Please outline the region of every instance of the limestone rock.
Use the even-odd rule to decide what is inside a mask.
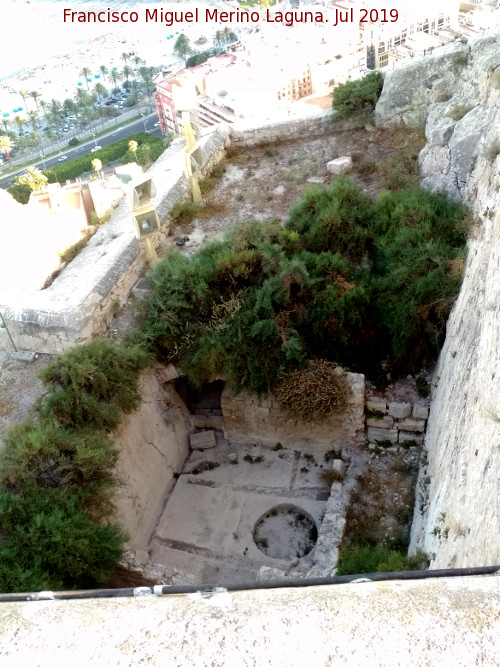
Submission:
[[[368,410],[386,412],[387,408],[387,404],[385,399],[380,397],[370,396],[366,402],[366,406]]]
[[[366,421],[367,426],[372,427],[378,427],[390,429],[393,426],[394,420],[391,416],[385,415],[382,419],[376,418],[368,418]]]
[[[137,563],[141,566],[149,565],[150,561],[150,556],[148,552],[144,550],[137,550],[135,553],[135,559]]]
[[[224,427],[224,422],[222,416],[210,414],[205,415],[201,414],[195,414],[194,416],[193,423],[196,428],[213,429],[220,431],[223,431]]]
[[[335,459],[332,463],[332,470],[339,474],[340,479],[344,479],[346,467],[345,462],[340,459]]]
[[[409,416],[411,413],[411,403],[405,403],[391,402],[389,405],[389,415],[397,419],[402,419]]]
[[[350,172],[353,166],[353,162],[351,156],[343,156],[336,159],[329,161],[326,166],[329,173],[336,174],[342,174]]]
[[[424,441],[424,435],[413,432],[400,431],[398,437],[399,443],[402,444],[409,441],[414,441],[418,445],[422,445]]]
[[[424,432],[425,428],[425,420],[419,420],[410,418],[406,418],[401,420],[398,424],[399,430],[413,432]]]
[[[190,435],[190,443],[191,449],[207,449],[214,448],[216,444],[215,434],[213,430],[209,430],[207,431],[203,431],[196,433]]]
[[[414,419],[422,419],[427,420],[429,415],[429,408],[416,405],[414,405],[412,415]]]
[[[397,443],[398,437],[397,430],[391,430],[383,428],[369,427],[367,430],[367,437],[370,443],[375,443],[378,441],[382,441],[387,440],[394,444]]]

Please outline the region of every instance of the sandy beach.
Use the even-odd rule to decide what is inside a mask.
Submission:
[[[37,91],[43,100],[49,102],[53,99],[63,102],[65,98],[73,98],[81,81],[85,89],[86,81],[80,74],[83,67],[88,67],[92,72],[92,81],[89,86],[98,81],[109,88],[113,85],[100,71],[100,66],[104,64],[110,71],[114,66],[120,71],[124,65],[122,53],[133,53],[145,61],[145,65],[166,68],[178,59],[173,54],[176,32],[184,32],[194,43],[201,35],[205,35],[210,42],[212,33],[218,26],[208,26],[201,21],[197,24],[168,27],[162,24],[147,24],[141,23],[129,25],[121,24],[117,26],[105,24],[87,25],[83,33],[81,26],[68,27],[68,33],[62,43],[62,52],[57,55],[49,55],[18,73],[3,80],[0,84],[0,113],[9,113],[11,119],[15,116],[14,109],[20,106],[24,108],[20,115],[36,108],[34,100],[28,97],[25,103],[18,91]],[[52,27],[52,31],[48,32],[47,39],[55,39],[59,23],[54,19],[45,21],[45,29]],[[79,44],[72,42],[68,37],[78,38]],[[183,5],[175,4],[170,7],[177,10]],[[15,60],[10,63],[10,69],[15,70]],[[184,3],[190,10],[197,5]],[[174,34],[174,38],[167,39],[168,34]],[[162,5],[163,9],[168,9],[169,5]],[[94,78],[94,74],[99,74],[101,78]],[[146,5],[153,7],[160,5]]]

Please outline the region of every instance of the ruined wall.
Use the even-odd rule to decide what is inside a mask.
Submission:
[[[342,415],[332,415],[327,421],[312,424],[288,419],[281,411],[275,398],[271,395],[261,398],[246,391],[236,393],[228,387],[224,389],[221,400],[224,421],[225,435],[231,444],[246,444],[253,443],[273,447],[279,442],[284,446],[300,446],[310,452],[324,452],[343,445],[364,442],[364,375],[347,372],[347,377],[351,390],[347,410]]]
[[[432,57],[421,60],[386,76],[383,93],[376,112],[379,125],[404,122],[414,126],[424,123],[428,142],[420,156],[424,187],[443,192],[453,199],[466,201],[477,218],[477,227],[472,232],[461,290],[448,322],[446,340],[434,375],[432,401],[417,489],[410,549],[421,548],[432,556],[431,568],[482,566],[500,562],[500,518],[499,495],[500,460],[500,59],[500,34],[465,43],[461,42]]]
[[[128,203],[125,198],[113,213],[110,222],[100,227],[84,249],[48,288],[19,296],[0,295],[0,308],[17,348],[47,353],[57,353],[102,333],[111,319],[116,306],[124,303],[132,287],[144,271],[147,264],[145,254],[134,234]],[[148,176],[154,180],[158,193],[153,201],[161,223],[161,230],[153,239],[154,244],[159,247],[169,233],[170,222],[167,216],[175,204],[186,197],[189,189],[184,172],[184,140],[178,138],[148,171]],[[204,174],[222,157],[229,135],[229,127],[220,125],[201,138]],[[0,348],[10,350],[12,346],[5,330],[0,327]]]
[[[180,471],[189,451],[189,440],[190,422],[187,408],[176,392],[167,368],[157,366],[143,373],[140,381],[141,405],[136,411],[124,417],[113,437],[120,452],[116,470],[122,482],[117,494],[117,520],[131,538],[127,545],[130,550],[145,549],[151,533],[162,509],[166,498],[174,483],[173,475]]]

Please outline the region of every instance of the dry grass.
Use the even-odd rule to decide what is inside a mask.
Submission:
[[[350,391],[344,371],[334,364],[322,359],[317,359],[308,363],[306,368],[294,371],[283,377],[275,391],[282,412],[291,419],[300,419],[307,422],[325,420],[331,413],[342,413],[345,409]]]

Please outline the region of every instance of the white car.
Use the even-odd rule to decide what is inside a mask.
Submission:
[[[65,155],[64,155],[58,158],[59,163],[60,162],[67,160],[69,158]]]
[[[101,147],[103,146],[97,145],[96,146],[92,148],[90,152],[93,153],[103,148]]]

